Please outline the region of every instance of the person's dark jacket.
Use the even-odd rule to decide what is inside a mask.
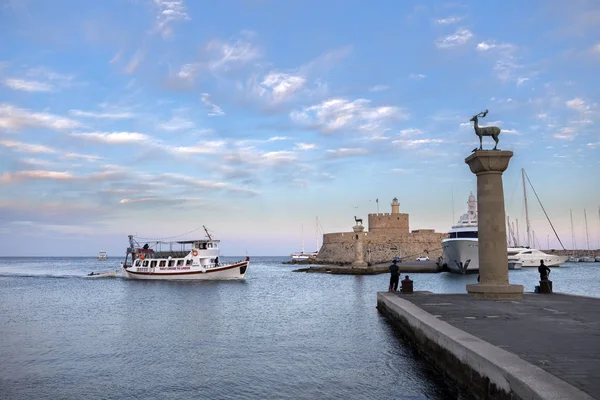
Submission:
[[[397,264],[396,263],[392,263],[394,264],[390,265],[389,269],[392,276],[399,276],[399,268]]]

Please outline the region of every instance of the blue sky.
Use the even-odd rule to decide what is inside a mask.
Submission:
[[[570,209],[578,248],[587,247],[583,212],[587,212],[590,247],[600,247],[600,112],[598,82],[600,67],[600,3],[593,1],[477,1],[427,2],[393,1],[286,1],[252,0],[209,2],[174,0],[109,0],[100,2],[29,0],[4,0],[0,6],[0,255],[93,255],[104,249],[114,256],[124,253],[128,233],[154,239],[180,235],[205,225],[223,241],[224,255],[286,255],[300,248],[303,226],[307,250],[314,250],[316,216],[325,232],[350,231],[355,215],[365,218],[371,212],[389,212],[392,198],[398,197],[402,212],[409,212],[411,229],[430,228],[445,232],[465,209],[468,194],[476,191],[476,182],[464,160],[479,142],[468,119],[487,108],[490,113],[479,123],[502,128],[499,148],[516,152],[504,177],[507,215],[525,225],[520,169],[524,167],[567,249],[571,247]],[[529,189],[530,219],[541,247],[560,247],[533,194]],[[484,148],[491,148],[493,141],[485,137]]]

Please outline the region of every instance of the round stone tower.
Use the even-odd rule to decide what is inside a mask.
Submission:
[[[398,214],[400,213],[399,208],[399,203],[397,198],[395,197],[392,202],[391,205],[392,210],[391,213],[394,214]]]

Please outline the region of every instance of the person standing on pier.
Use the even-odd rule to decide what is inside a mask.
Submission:
[[[389,268],[390,272],[390,280],[388,292],[393,292],[397,291],[398,284],[399,280],[399,268],[397,264],[397,260],[398,259],[394,258],[392,263]]]
[[[538,271],[540,275],[540,281],[543,281],[548,280],[548,277],[551,269],[544,264],[544,260],[540,260],[540,266],[538,267]]]

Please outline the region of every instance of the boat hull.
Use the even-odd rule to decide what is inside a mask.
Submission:
[[[459,274],[474,273],[478,272],[479,268],[478,255],[478,239],[470,238],[460,238],[458,239],[445,239],[442,241],[443,255],[443,262],[450,272]]]
[[[181,267],[180,269],[164,267],[165,268],[139,268],[128,266],[122,264],[121,269],[123,277],[128,279],[149,280],[244,280],[247,272],[249,261],[244,261],[238,263],[230,264],[206,269],[197,266],[185,267]]]

